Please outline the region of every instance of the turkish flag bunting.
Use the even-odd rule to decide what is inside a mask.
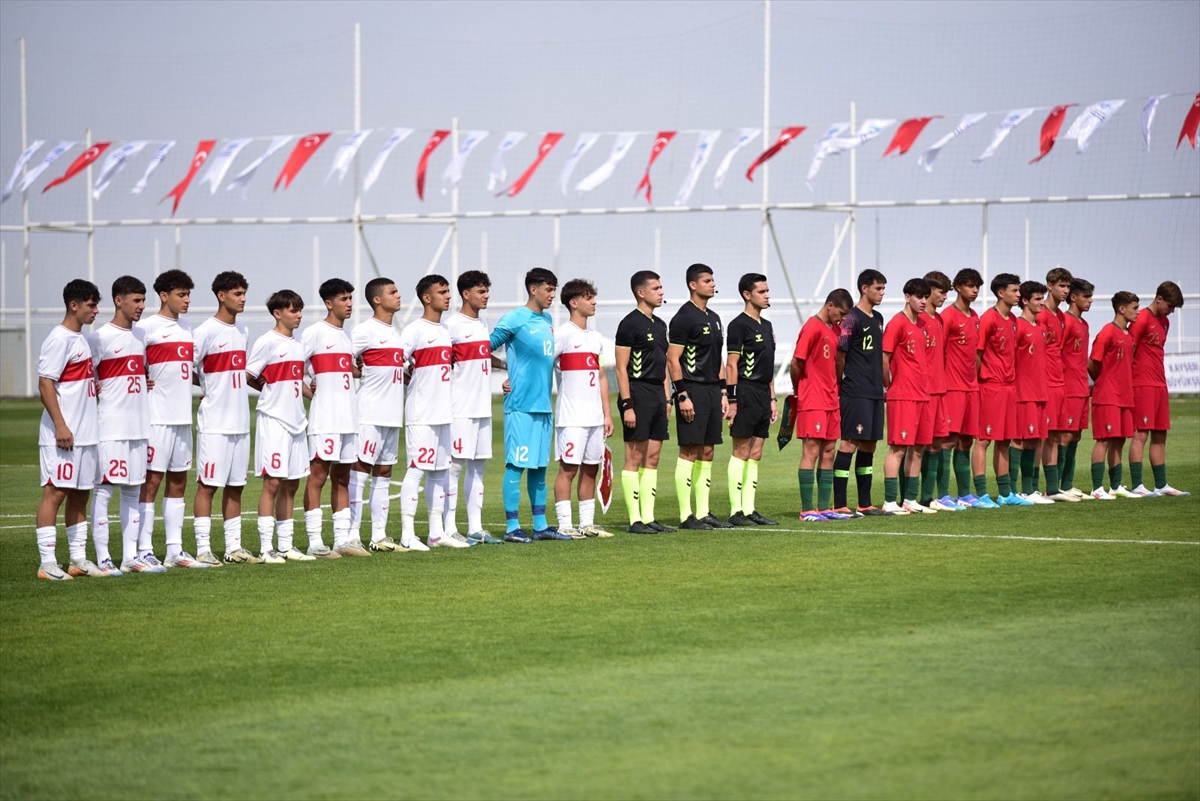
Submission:
[[[1052,150],[1064,121],[1066,110],[1078,104],[1067,104],[1054,107],[1044,122],[1040,133],[1040,154],[1029,162],[1031,164],[1039,162]]]
[[[329,137],[331,133],[319,133],[305,136],[296,144],[276,180],[273,191],[277,190],[282,182],[285,189],[289,188],[295,177],[314,153]]]
[[[56,186],[66,182],[85,169],[97,159],[112,142],[101,142],[92,145],[74,161],[63,175],[47,184],[43,189],[43,193]],[[1194,139],[1195,126],[1193,123],[1192,127]]]
[[[423,201],[423,197],[426,171],[429,159],[434,150],[452,133],[448,130],[436,130],[429,139],[420,158],[417,169],[416,182],[418,198]]]
[[[645,188],[647,202],[652,204],[652,187],[650,177],[650,170],[657,158],[677,133],[676,131],[661,131],[656,135],[645,172],[635,192],[635,196]]]
[[[907,120],[900,125],[882,156],[884,158],[896,151],[901,155],[906,154],[922,131],[931,120],[941,118],[940,114],[935,116],[915,118]]]
[[[564,134],[552,132],[546,134],[539,145],[537,156],[516,181],[507,189],[500,191],[496,196],[506,195],[510,197],[514,197],[521,192],[534,173],[549,153],[562,138]]]
[[[775,143],[757,157],[750,166],[746,174],[747,179],[752,182],[754,171],[761,165],[773,157],[782,149],[805,130],[807,126],[797,126],[784,128]]]
[[[1198,93],[1186,117],[1177,142],[1177,150],[1185,138],[1189,139],[1192,149],[1196,148],[1197,133],[1200,126],[1200,93]]]
[[[200,168],[205,162],[216,144],[216,140],[202,140],[198,146],[186,176],[163,198],[159,202],[165,200],[169,197],[174,197],[174,202],[171,215],[174,216],[184,194],[187,190],[192,180]]]

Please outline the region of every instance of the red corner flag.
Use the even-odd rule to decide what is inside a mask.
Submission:
[[[43,193],[56,186],[68,181],[95,161],[112,142],[101,142],[92,145],[74,161],[63,175],[47,184],[43,189]],[[1195,127],[1193,124],[1193,135]]]
[[[1200,126],[1200,93],[1198,93],[1186,117],[1177,142],[1177,150],[1185,138],[1189,140],[1192,148],[1196,148],[1197,133]]]
[[[1040,136],[1040,154],[1029,162],[1031,164],[1039,162],[1052,150],[1064,121],[1066,110],[1077,104],[1056,105],[1043,123]]]
[[[652,204],[652,187],[650,177],[650,170],[657,158],[677,133],[676,131],[663,131],[658,133],[655,139],[645,172],[635,192],[635,197],[644,187],[647,202]]]
[[[416,177],[416,182],[418,198],[423,201],[423,195],[427,165],[430,157],[433,152],[452,132],[448,130],[436,130],[426,144],[419,161]]]
[[[304,136],[295,146],[276,180],[273,191],[277,190],[282,182],[285,189],[289,188],[295,177],[309,159],[331,134],[329,133],[321,133]]]
[[[498,193],[497,197],[503,195],[514,197],[519,194],[550,152],[565,134],[556,132],[550,132],[545,135],[539,146],[537,155],[533,161],[516,181],[508,188]]]
[[[174,217],[183,196],[195,175],[207,159],[216,143],[216,140],[202,140],[198,145],[196,152],[193,158],[188,172],[183,179],[163,198],[159,202],[171,197],[175,198],[172,211]]]
[[[774,157],[777,153],[805,130],[805,126],[785,127],[775,143],[757,157],[747,170],[746,176],[749,181],[753,182],[753,174],[757,167]]]
[[[907,120],[900,125],[882,156],[884,158],[896,151],[901,155],[906,154],[922,131],[931,120],[941,118],[940,114],[934,116],[915,118]]]

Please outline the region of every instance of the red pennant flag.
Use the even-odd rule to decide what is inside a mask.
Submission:
[[[423,196],[426,171],[429,158],[433,152],[452,132],[448,130],[436,130],[428,141],[420,158],[417,171],[416,180],[418,198],[423,201]]]
[[[900,125],[882,156],[884,158],[896,151],[901,155],[906,154],[922,131],[931,120],[941,118],[940,114],[935,116],[921,117],[907,120]]]
[[[1066,110],[1077,104],[1067,104],[1054,107],[1044,122],[1040,133],[1040,155],[1028,162],[1031,164],[1036,163],[1043,159],[1053,148],[1060,130],[1064,122]]]
[[[647,202],[652,204],[652,187],[650,177],[650,170],[657,158],[676,134],[676,131],[661,131],[656,135],[645,172],[635,192],[635,196],[645,188]]]
[[[199,143],[188,172],[181,182],[158,202],[161,202],[169,197],[174,197],[172,212],[174,217],[183,196],[195,175],[207,159],[216,144],[216,140],[204,140]]]
[[[62,176],[47,184],[43,189],[43,193],[56,186],[68,181],[95,161],[112,142],[100,142],[92,145],[74,161]],[[1193,124],[1193,133],[1195,126]]]
[[[1186,117],[1177,142],[1177,149],[1186,137],[1190,142],[1192,149],[1196,148],[1197,133],[1200,126],[1200,93],[1198,93]]]
[[[775,143],[757,157],[750,166],[746,174],[747,179],[752,182],[753,174],[757,167],[774,157],[777,153],[805,130],[805,126],[783,128]]]
[[[276,180],[273,191],[277,190],[282,181],[285,189],[289,188],[295,177],[315,152],[329,137],[331,133],[319,133],[305,136],[296,144]]]
[[[507,189],[501,191],[496,196],[506,195],[510,197],[514,197],[521,192],[534,173],[549,153],[562,138],[564,134],[552,132],[546,134],[539,145],[538,153],[534,160],[514,183]]]

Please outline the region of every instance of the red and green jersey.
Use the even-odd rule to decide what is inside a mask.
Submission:
[[[914,322],[902,311],[890,320],[884,332],[883,351],[890,357],[889,362],[891,377],[886,396],[887,400],[926,401],[929,397],[925,379],[928,349],[925,320],[920,317]]]
[[[1093,404],[1132,408],[1134,404],[1132,359],[1133,339],[1129,332],[1120,328],[1114,323],[1109,323],[1100,330],[1092,346],[1090,359],[1100,364],[1100,372],[1095,381],[1092,396]]]
[[[980,320],[979,338],[977,347],[982,356],[979,379],[984,382],[1002,384],[1014,384],[1016,371],[1015,352],[1017,330],[1015,316],[1010,313],[1006,319],[993,307],[984,312]]]
[[[1130,329],[1134,350],[1132,366],[1134,386],[1166,387],[1164,360],[1164,350],[1169,328],[1169,317],[1155,317],[1147,307],[1140,311]]]

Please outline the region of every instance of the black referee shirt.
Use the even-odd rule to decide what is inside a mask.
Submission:
[[[617,348],[627,348],[631,350],[627,373],[630,381],[662,384],[666,376],[666,355],[668,347],[668,328],[665,322],[655,316],[647,317],[640,309],[635,309],[623,318],[616,331],[615,344]]]
[[[728,329],[727,342],[728,352],[741,354],[738,364],[737,382],[747,382],[768,384],[773,380],[776,343],[774,339],[772,324],[766,319],[756,320],[744,312],[732,320]]]
[[[721,318],[711,309],[702,310],[689,299],[673,317],[670,324],[669,337],[670,344],[684,346],[681,362],[683,380],[696,383],[718,384],[721,371],[723,336]]]

